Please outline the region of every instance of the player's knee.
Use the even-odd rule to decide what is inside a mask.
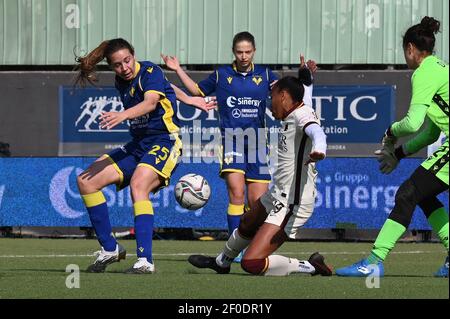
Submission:
[[[241,218],[238,230],[241,236],[246,237],[244,238],[250,239],[254,237],[260,225],[255,225],[255,222],[252,217],[247,214],[243,214]]]
[[[245,191],[243,187],[237,186],[229,186],[229,192],[230,202],[234,204],[240,203],[244,203],[245,201]]]
[[[264,207],[259,200],[257,200],[255,206],[249,211],[242,215],[239,226],[239,233],[244,237],[248,239],[253,238],[258,230],[263,224],[267,216],[267,214]]]
[[[241,262],[241,266],[243,270],[249,273],[254,275],[258,275],[262,274],[266,267],[266,259],[245,259],[245,256],[244,258]]]
[[[417,199],[416,192],[417,190],[413,182],[409,179],[408,178],[399,188],[395,196],[395,203],[401,205],[417,205]]]
[[[148,184],[143,178],[138,178],[132,178],[132,180],[130,182],[130,187],[131,193],[134,199],[135,198],[139,197],[146,194],[144,193],[148,193],[146,189]]]
[[[238,228],[239,234],[243,237],[247,239],[252,239],[256,234],[257,229],[252,229],[254,228],[249,227],[241,222],[241,223]]]
[[[413,182],[408,178],[399,188],[396,194],[395,199],[395,205],[388,218],[397,222],[406,227],[408,227],[411,221],[414,210],[418,202],[416,188]]]

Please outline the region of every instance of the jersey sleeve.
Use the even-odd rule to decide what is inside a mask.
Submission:
[[[216,89],[217,84],[218,80],[218,70],[216,70],[210,74],[207,78],[201,81],[197,84],[199,91],[200,92],[202,96],[206,96],[214,92]]]
[[[401,120],[392,124],[391,129],[392,134],[397,137],[400,137],[412,134],[419,130],[423,123],[425,119],[427,112],[428,106],[419,104],[412,104],[409,109],[407,115]]]
[[[144,95],[148,92],[152,92],[164,97],[165,97],[165,83],[166,79],[164,73],[160,68],[156,66],[152,66],[143,71],[139,79],[139,85]]]
[[[327,146],[326,140],[326,136],[322,128],[314,123],[314,125],[309,125],[304,128],[305,134],[306,134],[311,138],[313,145],[313,150],[312,148],[313,153],[315,151],[324,154],[326,154]]]
[[[313,106],[312,101],[313,84],[307,86],[303,84],[302,84],[304,88],[304,93],[303,100],[304,104],[305,104],[312,107]]]
[[[320,122],[317,116],[312,108],[305,106],[303,106],[301,112],[298,113],[297,120],[297,126],[304,131],[308,126],[312,124],[316,124],[320,126]]]
[[[428,74],[422,70],[418,70],[412,77],[412,92],[411,105],[420,104],[429,106],[431,104],[433,97],[436,93],[438,89],[435,81],[432,76],[425,76]]]
[[[412,139],[405,143],[405,149],[408,154],[414,154],[420,150],[424,147],[429,145],[435,142],[439,138],[441,131],[432,121],[428,120],[428,126],[418,134]]]

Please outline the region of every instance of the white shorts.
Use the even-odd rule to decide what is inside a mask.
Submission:
[[[294,239],[298,238],[299,230],[308,220],[311,216],[313,212],[315,204],[315,197],[316,191],[314,190],[308,199],[302,198],[300,205],[290,205],[276,198],[273,193],[269,191],[261,197],[260,201],[265,208],[268,215],[265,222],[279,226],[281,226],[287,217],[289,217],[284,227],[285,232],[289,238]]]

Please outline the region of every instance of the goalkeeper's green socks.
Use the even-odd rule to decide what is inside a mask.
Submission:
[[[428,220],[433,229],[447,250],[448,252],[449,246],[449,216],[444,207],[441,207],[433,212],[428,218]]]
[[[375,263],[379,261],[384,261],[390,251],[398,240],[406,230],[406,227],[390,219],[387,219],[380,232],[374,244],[374,247],[371,254],[368,258],[369,263]],[[433,229],[436,233],[447,250],[449,249],[449,217],[444,207],[441,207],[433,212],[429,217],[428,220]]]
[[[379,233],[373,247],[371,255],[367,258],[369,263],[374,264],[380,261],[384,261],[390,251],[391,251],[395,244],[405,231],[406,227],[399,223],[391,219],[387,219]]]

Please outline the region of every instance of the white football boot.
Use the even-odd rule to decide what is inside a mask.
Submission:
[[[107,266],[115,262],[119,262],[121,260],[126,258],[126,251],[122,245],[118,244],[116,246],[116,250],[112,252],[105,251],[102,246],[101,250],[94,253],[96,260],[87,268],[87,272],[95,273],[99,273],[104,272]]]
[[[125,273],[130,274],[151,274],[155,272],[155,267],[153,263],[148,262],[146,258],[142,257],[143,258],[138,258],[138,261],[130,268],[125,271]]]

